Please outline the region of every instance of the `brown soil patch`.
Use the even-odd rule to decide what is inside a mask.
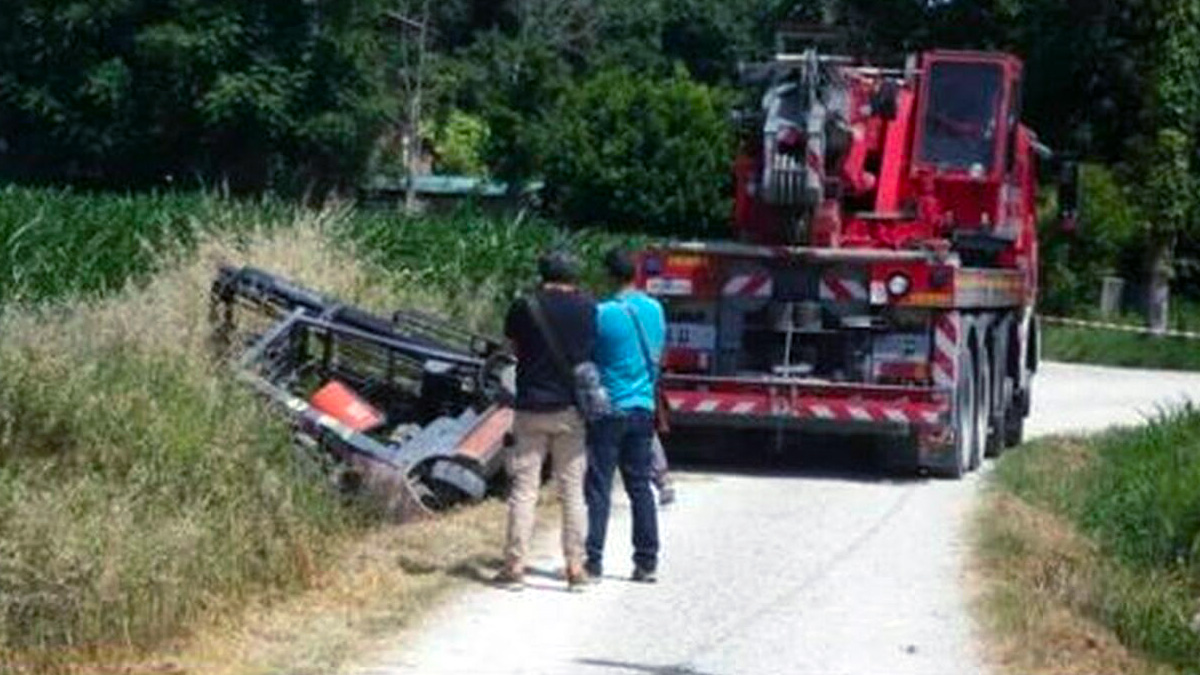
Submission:
[[[1076,675],[1117,674],[1164,675],[1175,671],[1149,661],[1129,651],[1110,630],[1084,614],[1082,608],[1096,605],[1096,575],[1101,574],[1102,564],[1094,544],[1059,516],[1035,507],[1011,495],[997,492],[986,495],[977,516],[975,555],[970,575],[977,592],[975,599],[987,660],[997,671],[1017,675]]]

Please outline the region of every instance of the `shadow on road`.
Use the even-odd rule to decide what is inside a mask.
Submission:
[[[625,671],[631,673],[638,673],[646,675],[713,675],[695,670],[689,667],[680,665],[658,666],[602,659],[579,658],[574,661],[578,664],[613,671]]]
[[[670,434],[665,441],[672,470],[682,470],[694,474],[707,474],[786,477],[879,483],[884,482],[905,484],[931,480],[918,474],[904,454],[911,451],[902,439],[798,434],[785,436],[781,445],[773,433],[742,431],[713,431],[704,433],[688,432]]]

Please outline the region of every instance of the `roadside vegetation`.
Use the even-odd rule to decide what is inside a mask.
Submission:
[[[1058,361],[1134,368],[1200,371],[1200,340],[1177,337],[1161,337],[1111,330],[1054,325],[1043,323],[1043,358]]]
[[[543,223],[470,215],[410,219],[334,205],[318,212],[275,203],[190,195],[118,197],[8,188],[0,209],[8,283],[0,311],[0,654],[0,668],[65,669],[67,665],[134,661],[209,623],[257,606],[260,615],[288,597],[302,597],[321,606],[350,608],[350,587],[382,580],[394,595],[385,603],[360,606],[391,627],[407,620],[469,563],[494,553],[502,522],[497,508],[449,518],[445,530],[395,534],[368,511],[339,501],[315,468],[293,452],[288,427],[212,362],[209,349],[208,289],[218,263],[253,264],[382,313],[401,306],[436,312],[482,329],[495,328],[499,308],[532,274],[535,253],[549,245],[569,246],[591,259],[614,237],[587,232],[565,233]],[[328,666],[348,631],[323,641],[325,652],[305,656]],[[48,257],[61,247],[71,256]]]
[[[1116,171],[1099,165],[1086,165],[1082,173],[1083,198],[1077,231],[1066,231],[1048,217],[1040,229],[1042,260],[1040,311],[1048,315],[1142,328],[1146,326],[1144,285],[1141,281],[1146,255],[1145,211],[1139,207],[1133,185]],[[1200,370],[1200,340],[1155,336],[1100,328],[1056,325],[1048,321],[1043,323],[1043,355],[1045,359],[1125,367]],[[1168,312],[1165,329],[1200,332],[1200,308],[1195,299],[1200,293],[1200,268],[1192,252],[1177,261],[1177,270],[1173,284],[1178,292]],[[1114,316],[1100,315],[1102,280],[1108,275],[1125,279],[1126,287]],[[1181,245],[1189,252],[1196,243],[1186,236],[1180,238]]]
[[[1165,414],[1142,428],[1116,430],[1091,439],[1061,438],[1036,442],[999,462],[987,503],[979,510],[977,551],[985,621],[998,659],[1012,673],[1200,673],[1200,487],[1200,411],[1190,408]]]

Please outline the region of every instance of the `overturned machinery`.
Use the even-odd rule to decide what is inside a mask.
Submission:
[[[335,300],[259,269],[222,267],[212,285],[211,306],[215,342],[221,353],[235,365],[238,376],[292,419],[296,441],[324,460],[342,488],[380,501],[391,515],[406,521],[483,498],[502,467],[502,451],[511,426],[511,358],[498,341],[460,329],[443,320],[420,313],[399,310],[388,320]]]

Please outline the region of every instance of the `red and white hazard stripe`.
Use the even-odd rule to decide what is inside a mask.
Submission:
[[[766,272],[758,272],[747,274],[737,274],[729,278],[723,286],[723,295],[727,297],[740,297],[771,298],[773,291],[773,283],[770,274]]]
[[[826,127],[828,113],[824,106],[818,101],[813,101],[808,113],[806,121],[806,133],[805,182],[806,195],[811,204],[822,204],[825,199],[825,160],[827,152]]]
[[[689,393],[667,396],[672,411],[684,413],[726,414],[745,415],[761,415],[771,413],[770,403],[763,397],[749,397],[733,395],[717,395],[698,393]]]
[[[944,412],[937,404],[902,402],[876,402],[858,401],[850,402],[836,399],[804,398],[795,401],[781,400],[774,409],[766,397],[694,392],[678,392],[668,396],[672,412],[683,413],[763,416],[768,415],[823,420],[871,423],[885,423],[933,426],[947,422]]]
[[[961,322],[961,315],[957,312],[947,312],[938,316],[934,325],[934,333],[932,363],[933,378],[935,386],[945,389],[954,389],[959,351],[963,334]]]
[[[845,402],[833,400],[803,400],[797,403],[796,408],[800,416],[823,420],[926,425],[938,425],[942,420],[942,416],[935,406],[907,403]]]
[[[869,300],[868,288],[864,281],[847,275],[834,272],[828,272],[821,277],[819,287],[819,300],[830,302],[865,302]]]

